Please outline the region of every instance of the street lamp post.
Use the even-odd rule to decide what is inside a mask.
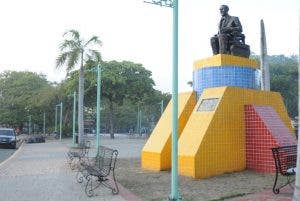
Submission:
[[[55,107],[55,128],[54,132],[57,133],[57,104]]]
[[[76,124],[76,91],[74,91],[73,98],[73,123],[72,134],[73,138],[72,139],[73,145],[75,145],[75,140]]]
[[[55,110],[55,132],[57,132],[57,107],[60,107],[60,140],[61,142],[62,134],[62,112],[63,104],[61,101],[61,103],[56,105]]]
[[[141,126],[142,122],[141,118],[142,114],[141,112],[140,105],[138,104],[137,119],[137,134],[140,135],[141,135]]]
[[[62,134],[62,112],[63,104],[61,101],[60,106],[60,140],[61,142]]]
[[[31,133],[31,115],[29,115],[29,119],[28,130],[29,136]]]
[[[45,111],[43,114],[43,132],[45,136]]]
[[[161,108],[161,116],[163,114],[164,102],[164,100],[163,100],[159,103],[161,106],[160,110]]]
[[[153,0],[150,2],[143,1],[145,2],[158,5],[173,8],[173,58],[172,81],[172,160],[171,181],[171,194],[168,200],[176,201],[181,200],[178,190],[178,0]]]
[[[99,150],[100,142],[100,114],[101,98],[101,65],[99,64],[97,68],[97,109],[96,116],[97,114],[96,123],[96,143],[97,151]]]
[[[97,151],[99,150],[100,142],[100,118],[101,100],[101,69],[102,71],[101,66],[99,62],[98,66],[86,71],[90,71],[95,72],[95,69],[97,69],[97,101],[96,118],[96,147]]]
[[[139,113],[139,134],[141,137],[142,132],[141,134],[142,128],[142,112],[140,108]]]
[[[298,120],[297,125],[298,123],[298,128],[297,135],[300,136],[299,126],[300,122],[300,118],[299,120],[300,114],[300,81],[299,83],[300,77],[300,56],[298,56]],[[300,174],[296,174],[295,183],[295,188],[293,197],[293,201],[295,201],[299,200],[300,196]],[[297,167],[296,172],[300,172],[300,159],[299,155],[300,151],[300,139],[298,136],[298,140],[297,157]],[[300,47],[299,45],[299,50],[298,55],[300,55]],[[300,32],[299,34],[299,41],[300,39]]]
[[[139,134],[139,106],[138,104],[137,117],[137,122],[136,133]]]

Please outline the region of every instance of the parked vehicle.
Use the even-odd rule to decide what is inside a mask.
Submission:
[[[14,149],[16,148],[16,134],[14,129],[10,128],[0,128],[0,145],[7,145]]]

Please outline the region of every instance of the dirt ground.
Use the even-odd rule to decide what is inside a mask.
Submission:
[[[220,176],[213,177],[206,179],[195,179],[188,177],[179,176],[179,192],[184,201],[212,201],[227,200],[238,197],[272,188],[274,180],[274,174],[265,174],[252,172],[253,171],[248,171],[224,174]],[[141,198],[146,201],[166,201],[170,192],[170,183],[171,179],[169,171],[154,172],[141,169],[140,164],[140,158],[123,158],[118,160],[115,171],[117,180],[120,183],[126,188]]]

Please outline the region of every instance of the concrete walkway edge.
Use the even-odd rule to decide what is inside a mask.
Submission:
[[[19,154],[19,151],[20,153],[23,148],[24,142],[25,141],[22,141],[20,147],[9,157],[5,160],[0,163],[0,167],[1,167],[14,158]]]
[[[119,192],[121,196],[122,197],[127,201],[143,201],[143,200],[124,187],[124,186],[119,183],[118,182]]]

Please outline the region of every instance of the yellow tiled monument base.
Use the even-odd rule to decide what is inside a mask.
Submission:
[[[148,140],[143,148],[141,156],[141,162],[142,168],[152,170],[165,170],[170,169],[171,165],[171,131],[172,127],[171,123],[172,115],[172,102],[171,100],[153,131]],[[191,113],[193,110],[196,103],[196,92],[188,92],[186,93],[180,93],[178,96],[178,133],[179,137],[187,122],[189,118]]]
[[[279,93],[256,90],[231,87],[219,87],[204,90],[189,119],[178,141],[178,165],[179,174],[189,176],[196,178],[203,178],[221,174],[228,172],[240,171],[246,168],[245,122],[244,124],[244,105],[248,104],[265,105],[269,105],[273,107],[287,126],[292,131],[290,121],[281,97]],[[210,111],[197,111],[201,102],[205,99],[216,99],[217,99],[215,108]]]
[[[256,60],[252,59],[245,58],[237,56],[222,54],[217,54],[219,55],[214,55],[214,56],[199,60],[195,61],[193,65],[193,70],[206,67],[221,66],[245,66],[257,69],[258,67],[258,63]]]

